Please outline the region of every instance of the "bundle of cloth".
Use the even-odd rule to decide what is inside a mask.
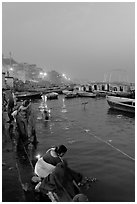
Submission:
[[[76,194],[81,193],[77,184],[82,181],[83,176],[79,173],[69,168],[66,162],[61,162],[57,164],[57,165],[53,171],[53,172],[43,179],[39,188],[40,192],[46,195],[48,192],[52,192],[56,194],[59,201],[63,202],[68,201],[72,201],[72,200]]]

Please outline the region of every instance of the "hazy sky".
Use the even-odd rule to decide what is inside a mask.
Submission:
[[[134,82],[135,72],[135,2],[106,2],[99,3],[89,2],[86,3],[82,2],[72,3],[74,2],[45,2],[39,3],[33,2],[29,3],[25,2],[21,3],[4,2],[2,5],[2,51],[4,55],[8,57],[10,50],[13,58],[18,62],[22,62],[33,63],[47,71],[52,70],[56,70],[62,73],[66,73],[69,77],[82,79],[103,81],[104,77],[108,78],[112,72],[112,78],[117,76],[122,80],[124,76],[130,81]]]

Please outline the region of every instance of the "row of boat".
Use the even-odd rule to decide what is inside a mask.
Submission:
[[[109,105],[111,109],[118,110],[130,113],[135,113],[135,99],[128,98],[115,96],[111,96],[107,95],[106,98]],[[96,96],[96,94],[95,93],[83,92],[66,92],[68,93],[64,93],[66,94],[65,98],[73,98],[78,96],[83,97],[90,97],[95,98]]]
[[[37,99],[41,99],[41,98],[43,94],[42,92],[21,92],[23,93],[16,92],[15,95],[18,101],[21,100],[32,99],[30,100]],[[54,92],[50,92],[52,93],[47,93],[46,95],[48,100],[49,99],[58,99],[58,93]]]
[[[97,95],[91,92],[81,91],[76,92],[74,91],[69,91],[65,90],[64,89],[63,94],[65,94],[65,98],[69,98],[82,97],[88,97],[95,98],[96,96]]]
[[[108,104],[112,110],[113,109],[124,111],[131,113],[135,113],[135,99],[122,97],[115,96],[108,94],[106,97]],[[95,98],[97,95],[97,93],[88,92],[84,91],[72,91],[64,90],[63,93],[64,94],[66,99],[80,97],[86,97]],[[40,99],[42,95],[42,93],[21,93],[23,94],[16,93],[16,96],[17,100],[34,99]],[[46,93],[47,99],[58,99],[58,95],[60,94],[56,93],[56,92]]]
[[[82,97],[90,97],[95,98],[97,95],[94,93],[81,91],[77,92],[65,90],[64,89],[63,94],[65,94],[65,98],[69,98]],[[16,93],[16,96],[17,100],[33,99],[40,99],[42,95],[42,93],[40,92],[35,92],[37,93],[33,92],[33,93],[26,92],[22,93]],[[44,94],[47,96],[47,99],[58,99],[58,96],[59,94],[55,92],[51,92],[51,93]]]

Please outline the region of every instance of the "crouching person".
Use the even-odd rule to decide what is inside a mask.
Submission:
[[[35,166],[35,173],[38,177],[43,178],[47,177],[55,168],[58,163],[62,162],[62,158],[65,153],[67,152],[67,148],[63,145],[59,145],[59,146],[51,148],[45,153],[45,155],[39,158]]]

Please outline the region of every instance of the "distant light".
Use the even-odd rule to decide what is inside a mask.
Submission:
[[[65,74],[62,74],[63,77],[65,77]]]
[[[38,159],[42,156],[39,154],[35,157]]]
[[[13,68],[8,69],[11,71],[13,71]]]
[[[43,75],[43,72],[40,72],[40,75]]]
[[[47,73],[45,71],[44,76],[47,76]]]

